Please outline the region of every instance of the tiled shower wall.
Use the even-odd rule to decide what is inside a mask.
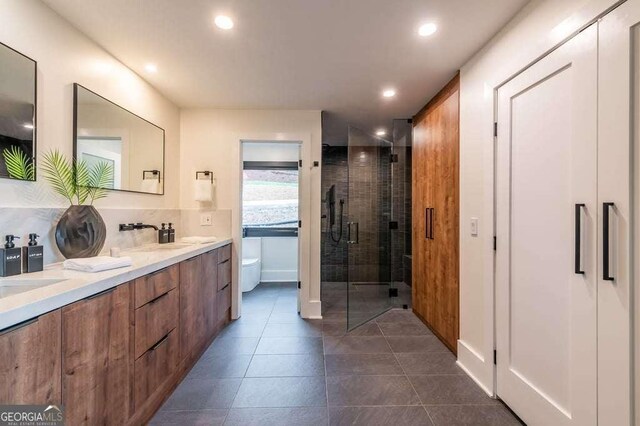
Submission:
[[[346,146],[338,146],[328,147],[324,146],[322,160],[322,181],[321,185],[323,200],[330,187],[335,184],[336,188],[336,223],[333,228],[333,236],[337,240],[340,233],[339,229],[340,221],[340,200],[344,200],[343,213],[342,236],[338,243],[330,238],[328,226],[328,213],[326,201],[322,205],[323,209],[321,251],[321,282],[347,282],[347,224],[348,174],[347,159],[348,151]]]

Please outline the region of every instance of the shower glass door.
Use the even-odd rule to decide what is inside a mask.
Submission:
[[[350,127],[348,145],[348,218],[347,230],[348,264],[347,304],[348,330],[353,329],[386,311],[392,307],[389,291],[391,284],[391,246],[390,225],[392,210],[392,143],[364,132],[354,127]]]

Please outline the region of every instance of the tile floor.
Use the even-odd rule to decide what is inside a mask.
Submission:
[[[303,321],[297,315],[295,286],[288,284],[262,284],[243,298],[243,317],[224,329],[150,423],[156,425],[402,425],[517,425],[521,424],[500,402],[489,398],[455,365],[455,358],[409,310],[392,310],[351,333],[346,333],[346,321],[336,310],[322,320]]]

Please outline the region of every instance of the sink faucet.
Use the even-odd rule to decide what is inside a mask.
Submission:
[[[144,229],[153,229],[157,231],[158,231],[158,227],[154,225],[145,224],[141,223],[131,223],[129,224],[120,224],[119,226],[119,230],[120,232],[124,231],[128,231]]]

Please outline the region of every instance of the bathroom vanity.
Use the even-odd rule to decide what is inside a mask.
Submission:
[[[63,270],[55,266],[42,272],[21,277],[25,285],[45,281],[50,284],[0,298],[0,400],[4,404],[63,404],[67,424],[144,424],[149,420],[224,326],[230,321],[231,291],[231,239],[212,244],[155,246],[125,252],[135,262],[132,267],[91,274]],[[20,279],[3,282],[18,287]]]

